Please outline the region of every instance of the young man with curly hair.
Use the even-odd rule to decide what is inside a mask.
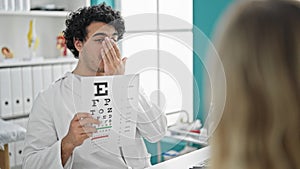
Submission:
[[[67,46],[78,60],[77,66],[73,72],[67,73],[48,88],[39,94],[33,106],[28,123],[24,152],[23,169],[39,169],[43,168],[56,169],[98,169],[144,168],[150,166],[150,156],[146,149],[143,137],[152,142],[156,142],[163,137],[166,131],[166,119],[164,113],[148,101],[144,94],[140,94],[139,101],[139,107],[140,111],[137,117],[136,138],[132,140],[132,145],[124,147],[111,147],[110,151],[93,147],[90,137],[97,130],[90,124],[98,124],[102,122],[93,118],[89,113],[83,112],[77,112],[76,105],[80,105],[80,79],[84,76],[94,76],[123,75],[125,71],[126,58],[122,58],[120,51],[116,43],[123,35],[125,31],[124,21],[119,12],[104,4],[99,4],[101,5],[82,8],[76,11],[71,13],[66,21],[66,28],[64,32]]]

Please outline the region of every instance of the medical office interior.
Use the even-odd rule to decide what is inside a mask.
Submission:
[[[0,120],[18,125],[26,129],[28,118],[30,114],[30,110],[35,98],[39,92],[47,87],[65,73],[71,71],[75,68],[77,61],[63,43],[62,31],[65,27],[65,21],[68,11],[77,9],[83,6],[95,5],[103,2],[120,11],[125,20],[126,32],[123,39],[118,43],[123,55],[129,58],[126,67],[129,71],[137,71],[129,68],[139,64],[145,68],[139,70],[140,82],[149,98],[166,113],[168,122],[168,132],[164,138],[157,143],[145,143],[150,154],[152,166],[192,152],[207,146],[207,131],[204,124],[206,119],[209,99],[204,94],[204,86],[208,80],[208,73],[198,55],[197,51],[206,52],[200,49],[201,43],[194,34],[195,28],[201,31],[208,42],[212,39],[215,26],[223,12],[231,4],[233,0],[212,1],[190,0],[89,0],[0,0],[0,45],[1,49],[0,76]],[[0,162],[9,159],[9,166],[14,169],[21,168],[22,158],[23,140],[19,139],[2,145]],[[8,154],[9,158],[4,154]]]

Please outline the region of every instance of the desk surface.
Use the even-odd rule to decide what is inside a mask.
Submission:
[[[1,127],[0,134],[0,146],[4,145],[8,143],[17,141],[25,139],[26,129],[18,125],[11,122],[9,122],[5,121],[0,118],[0,129]]]
[[[188,169],[194,165],[201,161],[207,160],[210,156],[210,149],[209,147],[205,147],[183,155],[160,163],[147,168],[148,169],[173,169],[175,168]]]

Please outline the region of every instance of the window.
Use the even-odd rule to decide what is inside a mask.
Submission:
[[[166,112],[170,112],[180,110],[186,110],[189,114],[190,121],[193,117],[193,35],[192,31],[193,15],[192,6],[193,1],[167,0],[160,1],[158,0],[128,0],[124,1],[115,1],[115,7],[120,10],[125,20],[126,32],[124,38],[121,42],[121,48],[124,56],[128,57],[127,67],[126,73],[140,73],[141,79],[140,83],[144,90],[151,100],[159,106]],[[168,117],[168,125],[173,124],[179,117]]]

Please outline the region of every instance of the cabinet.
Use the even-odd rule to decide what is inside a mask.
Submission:
[[[26,61],[10,63],[0,63],[0,119],[8,120],[25,128],[27,127],[28,116],[32,106],[34,100],[39,91],[48,87],[52,82],[57,80],[63,74],[65,74],[65,72],[73,70],[77,64],[74,58],[62,58],[58,59],[47,59],[39,61]],[[19,141],[14,143],[9,143],[9,149],[10,167],[20,166],[22,162],[22,152],[24,141]]]

